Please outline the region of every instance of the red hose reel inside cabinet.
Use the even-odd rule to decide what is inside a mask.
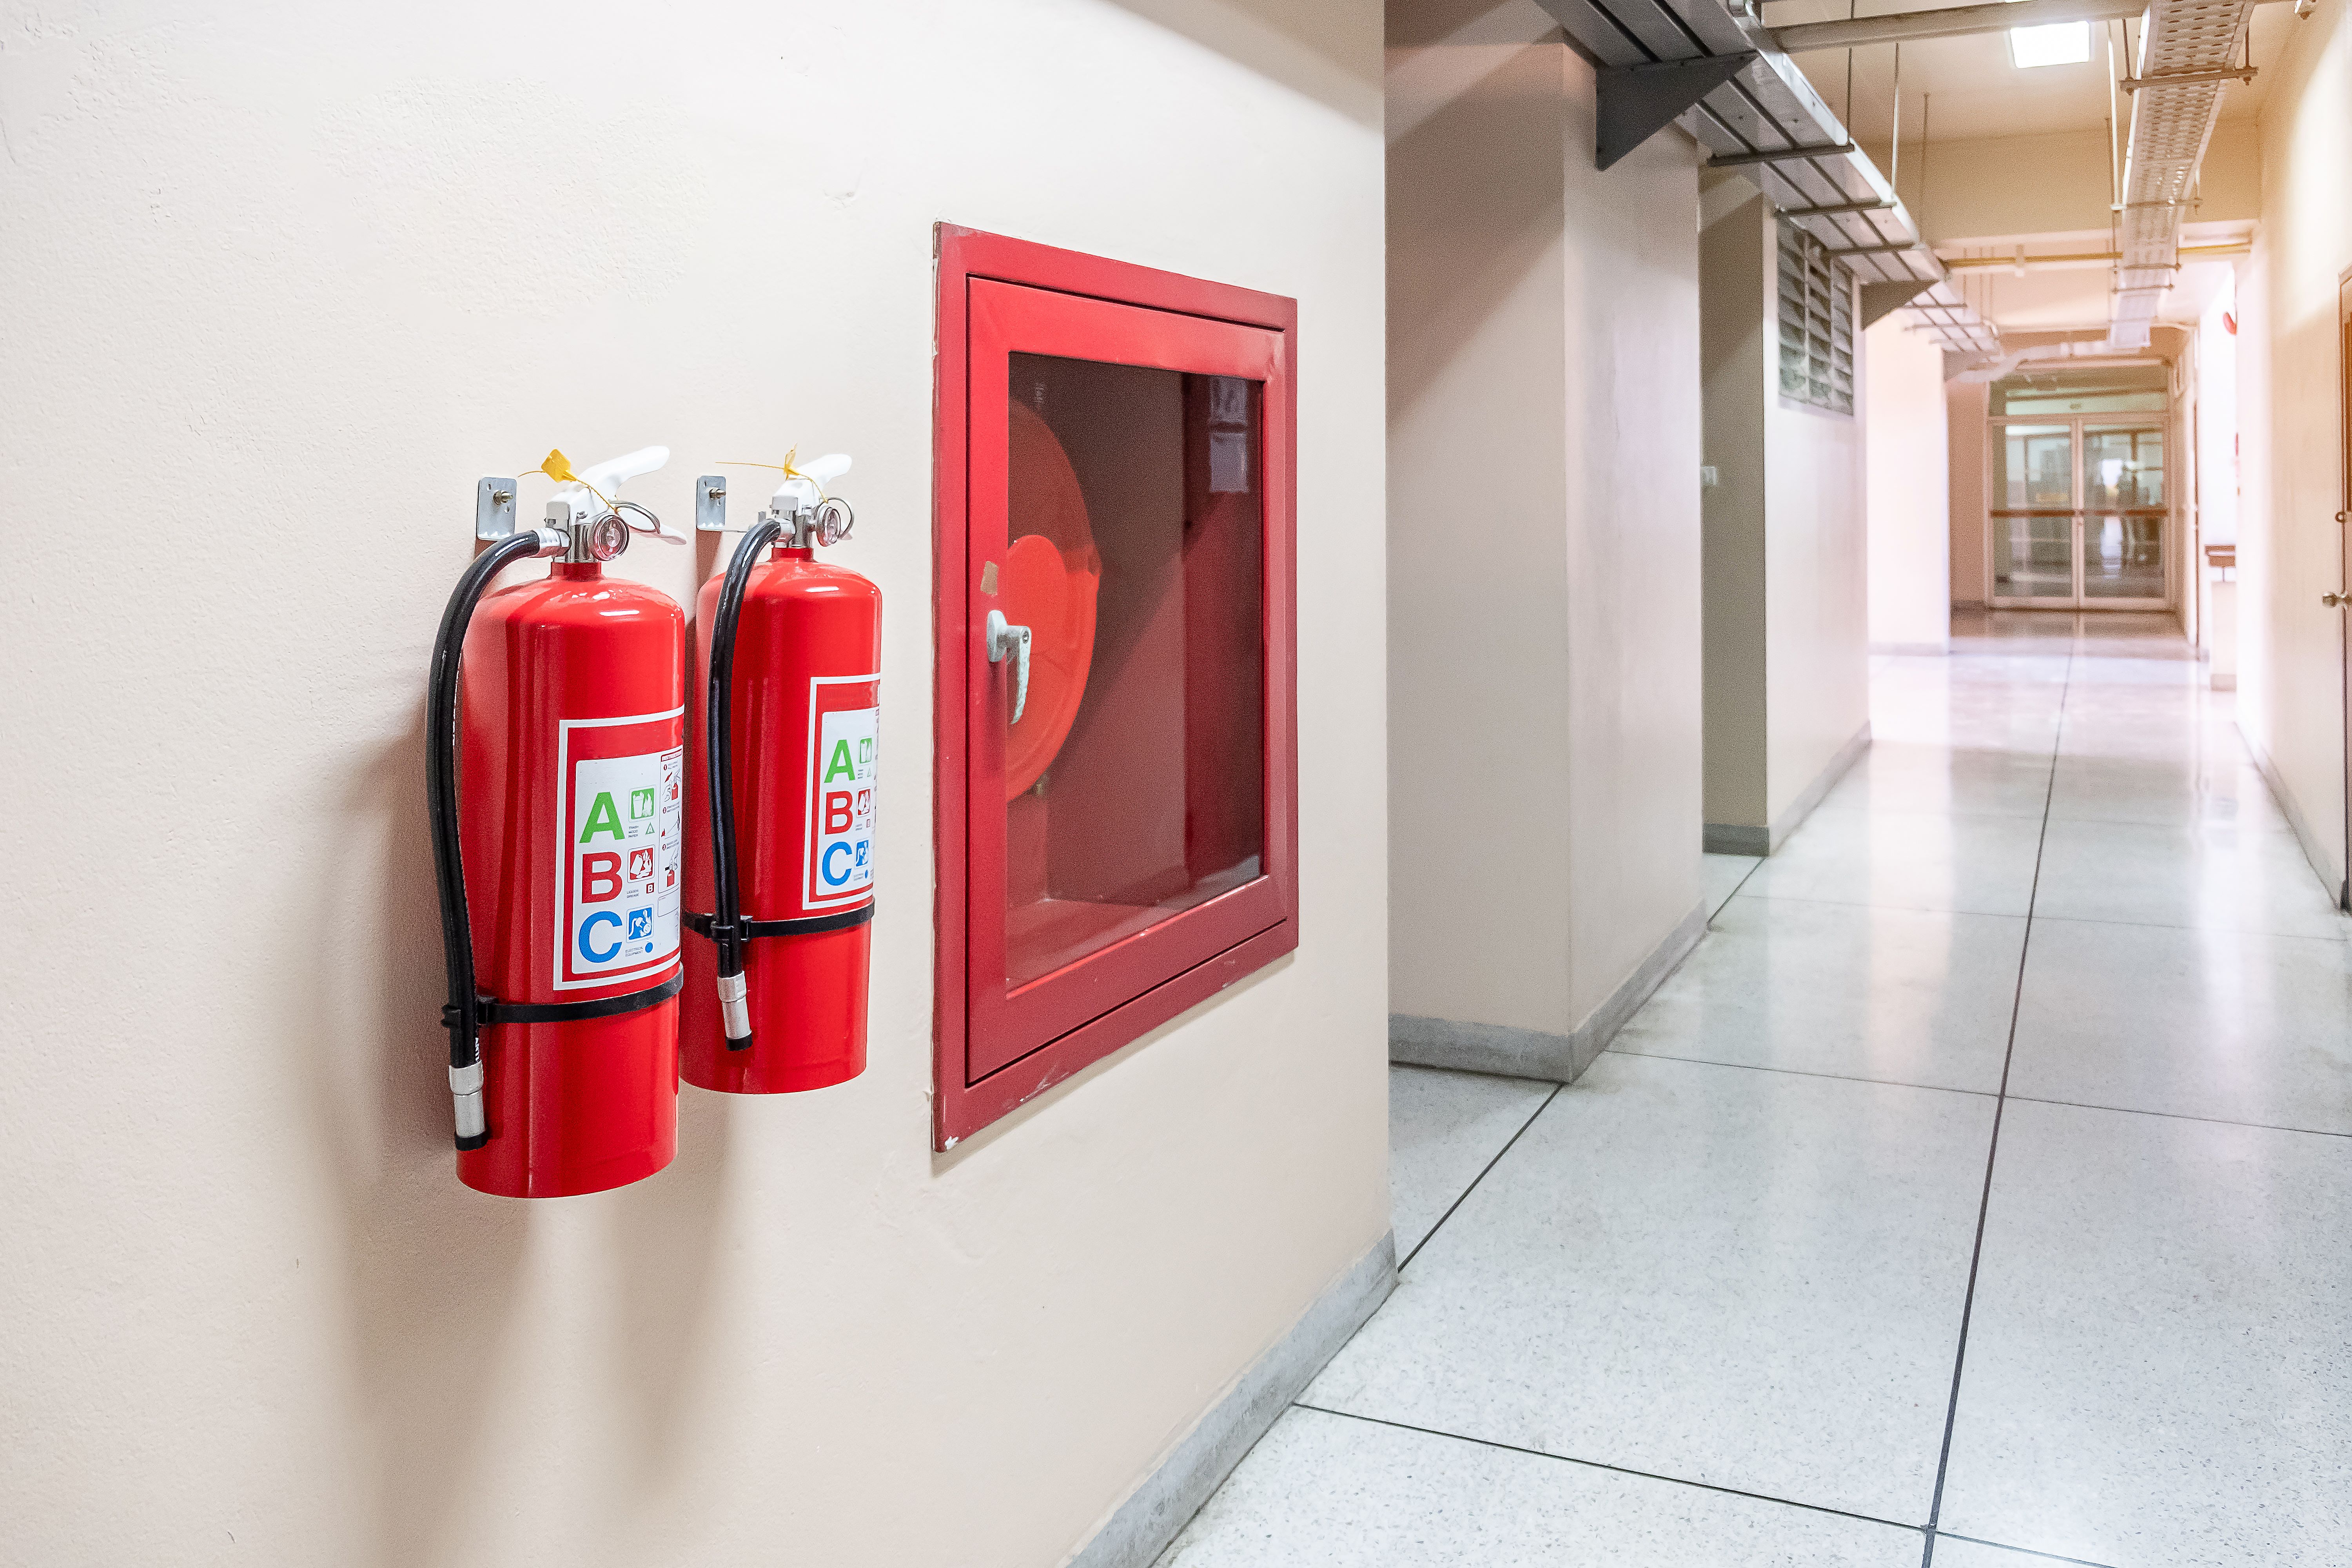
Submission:
[[[1030,677],[1025,710],[1006,732],[1005,788],[1008,802],[1033,788],[1059,753],[1081,706],[1093,658],[1102,566],[1076,474],[1061,444],[1042,416],[1018,400],[1008,404],[1010,493],[1015,508],[1010,521],[1011,542],[998,590],[1006,619],[1032,629]]]

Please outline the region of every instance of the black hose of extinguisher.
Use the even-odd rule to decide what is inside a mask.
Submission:
[[[442,1021],[449,1032],[449,1063],[461,1110],[456,1142],[459,1149],[478,1148],[489,1141],[487,1124],[471,1130],[464,1125],[466,1091],[458,1089],[458,1077],[479,1066],[479,1002],[464,879],[457,797],[457,704],[462,644],[476,605],[498,574],[509,565],[539,554],[545,542],[535,529],[510,534],[479,554],[461,576],[446,605],[435,641],[428,681],[427,741],[427,792],[448,991]],[[474,1105],[481,1103],[478,1083],[472,1090]]]
[[[711,637],[704,734],[709,799],[714,900],[710,927],[727,1048],[742,1051],[753,1044],[740,984],[746,941],[741,908],[733,794],[730,698],[737,622],[750,574],[782,530],[779,520],[764,516],[744,537],[727,570],[716,605]],[[740,1037],[727,1018],[730,1010],[745,1020]]]

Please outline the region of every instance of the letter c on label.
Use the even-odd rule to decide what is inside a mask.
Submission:
[[[581,924],[578,939],[578,948],[583,957],[590,963],[601,963],[610,960],[620,952],[621,941],[616,933],[610,945],[600,950],[591,948],[590,935],[600,923],[610,923],[617,933],[623,924],[621,917],[614,911],[603,910],[592,915]]]
[[[839,886],[846,881],[850,874],[850,869],[846,868],[836,873],[835,869],[835,856],[850,857],[852,852],[846,844],[835,843],[828,847],[822,856],[821,866],[824,879],[828,885]]]

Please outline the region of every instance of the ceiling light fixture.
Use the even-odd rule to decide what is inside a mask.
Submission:
[[[2076,21],[2009,29],[2011,51],[2014,66],[2021,69],[2088,62],[2090,56],[2089,23]]]

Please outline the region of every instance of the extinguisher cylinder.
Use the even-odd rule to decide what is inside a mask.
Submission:
[[[709,896],[708,941],[687,949],[688,989],[682,1005],[681,1073],[688,1082],[725,1092],[791,1094],[855,1079],[865,1068],[873,889],[874,805],[879,717],[880,590],[866,577],[816,559],[805,540],[809,511],[797,512],[787,536],[772,510],[698,598],[705,697],[697,728],[706,763],[688,816],[689,901]]]

